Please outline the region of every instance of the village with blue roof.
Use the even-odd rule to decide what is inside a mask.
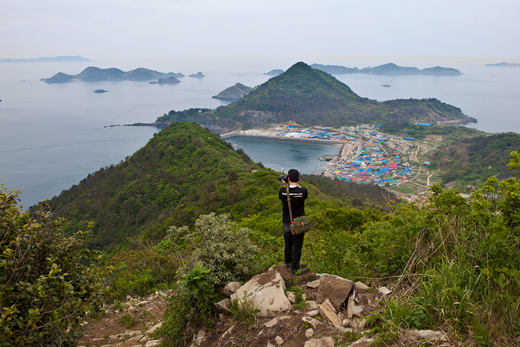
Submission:
[[[389,188],[397,188],[407,183],[412,187],[415,194],[408,194],[406,198],[412,200],[423,197],[428,189],[431,175],[425,176],[427,170],[422,168],[429,166],[429,161],[420,162],[417,156],[419,147],[415,138],[394,136],[380,132],[378,126],[362,124],[354,127],[343,127],[336,129],[320,127],[304,128],[294,125],[280,125],[276,124],[268,128],[239,131],[227,136],[244,136],[272,138],[333,144],[337,144],[340,148],[338,155],[321,156],[322,163],[315,174],[360,184],[371,184]],[[422,181],[411,182],[421,174]],[[422,123],[417,125],[431,126],[432,124]]]

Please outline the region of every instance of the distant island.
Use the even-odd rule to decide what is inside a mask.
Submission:
[[[93,92],[96,93],[105,93],[109,91],[107,90],[101,89],[97,89]]]
[[[520,67],[520,63],[512,63],[503,62],[499,63],[491,64],[487,64],[484,66],[497,67]]]
[[[285,72],[283,71],[285,70],[279,69],[274,69],[266,73],[264,73],[264,75],[275,76],[277,76]]]
[[[452,68],[448,68],[437,66],[430,68],[426,68],[421,70],[415,67],[405,67],[399,66],[393,63],[388,63],[380,66],[363,68],[361,70],[356,67],[352,68],[336,65],[330,65],[314,64],[310,65],[313,69],[317,69],[328,73],[332,75],[353,74],[389,75],[389,76],[412,75],[423,75],[446,76],[458,76],[462,74],[459,70]]]
[[[201,72],[196,73],[198,74],[192,74],[187,77],[191,77],[196,78],[202,78],[206,76]]]
[[[162,78],[157,81],[147,83],[149,84],[177,84],[181,82],[176,78],[172,76],[169,77],[165,78]]]
[[[212,96],[212,98],[217,99],[231,101],[235,101],[240,99],[244,96],[250,93],[253,89],[253,88],[244,85],[240,83],[236,83],[235,85],[228,88],[227,88],[218,94],[219,95]]]
[[[171,72],[167,73],[163,73],[153,70],[143,68],[139,68],[126,72],[116,68],[111,68],[103,69],[91,66],[83,70],[80,74],[74,75],[70,75],[60,72],[49,78],[43,78],[40,80],[50,84],[55,83],[65,83],[77,80],[90,82],[107,81],[122,81],[126,80],[131,81],[147,81],[155,79],[174,77],[175,78],[184,77],[184,75],[180,73],[175,73]]]
[[[42,62],[87,62],[92,60],[79,56],[59,56],[55,57],[45,57],[33,58],[23,59],[25,58],[16,59],[8,58],[0,59],[0,63],[19,63]]]

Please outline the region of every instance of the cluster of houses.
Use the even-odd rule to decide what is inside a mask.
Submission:
[[[327,128],[306,129],[295,126],[272,128],[268,130],[258,129],[240,131],[239,134],[249,136],[287,138],[306,140],[313,140],[338,141],[343,143],[342,147],[338,156],[334,158],[329,158],[327,162],[319,166],[318,173],[328,177],[332,177],[361,184],[396,185],[406,182],[413,173],[410,163],[402,161],[402,155],[407,154],[413,146],[403,140],[416,140],[411,138],[401,138],[376,132],[374,126],[363,125],[356,127],[344,128],[339,131],[333,131]]]
[[[384,135],[372,133],[373,138],[365,139],[359,138],[345,144],[343,146],[338,157],[322,165],[319,172],[325,176],[332,177],[347,181],[364,184],[391,185],[397,185],[407,181],[409,177],[413,172],[409,163],[402,161],[401,151],[390,148],[384,149],[390,140]],[[399,148],[399,142],[394,142],[392,147]]]

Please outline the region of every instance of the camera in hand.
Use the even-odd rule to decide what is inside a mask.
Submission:
[[[288,177],[284,175],[280,175],[279,178],[280,181],[284,182],[288,182]]]

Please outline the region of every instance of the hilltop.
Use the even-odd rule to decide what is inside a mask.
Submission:
[[[184,75],[180,73],[175,73],[171,72],[167,73],[163,73],[153,70],[143,68],[139,68],[125,72],[117,68],[111,68],[103,69],[91,66],[86,68],[80,73],[76,75],[70,75],[60,72],[49,78],[44,78],[40,80],[50,84],[53,83],[64,83],[76,80],[91,82],[104,81],[121,81],[125,80],[134,81],[146,81],[156,79],[172,77],[177,78],[184,77]]]
[[[270,79],[238,101],[229,105],[220,107],[215,110],[181,117],[175,112],[158,118],[157,123],[171,123],[179,121],[193,121],[212,129],[229,130],[244,129],[276,123],[293,122],[306,126],[324,126],[337,127],[362,123],[385,124],[395,122],[407,121],[436,123],[449,121],[460,124],[477,121],[475,119],[464,115],[460,109],[435,99],[423,99],[393,100],[381,102],[360,97],[347,86],[329,74],[311,67],[300,61],[283,73]]]

